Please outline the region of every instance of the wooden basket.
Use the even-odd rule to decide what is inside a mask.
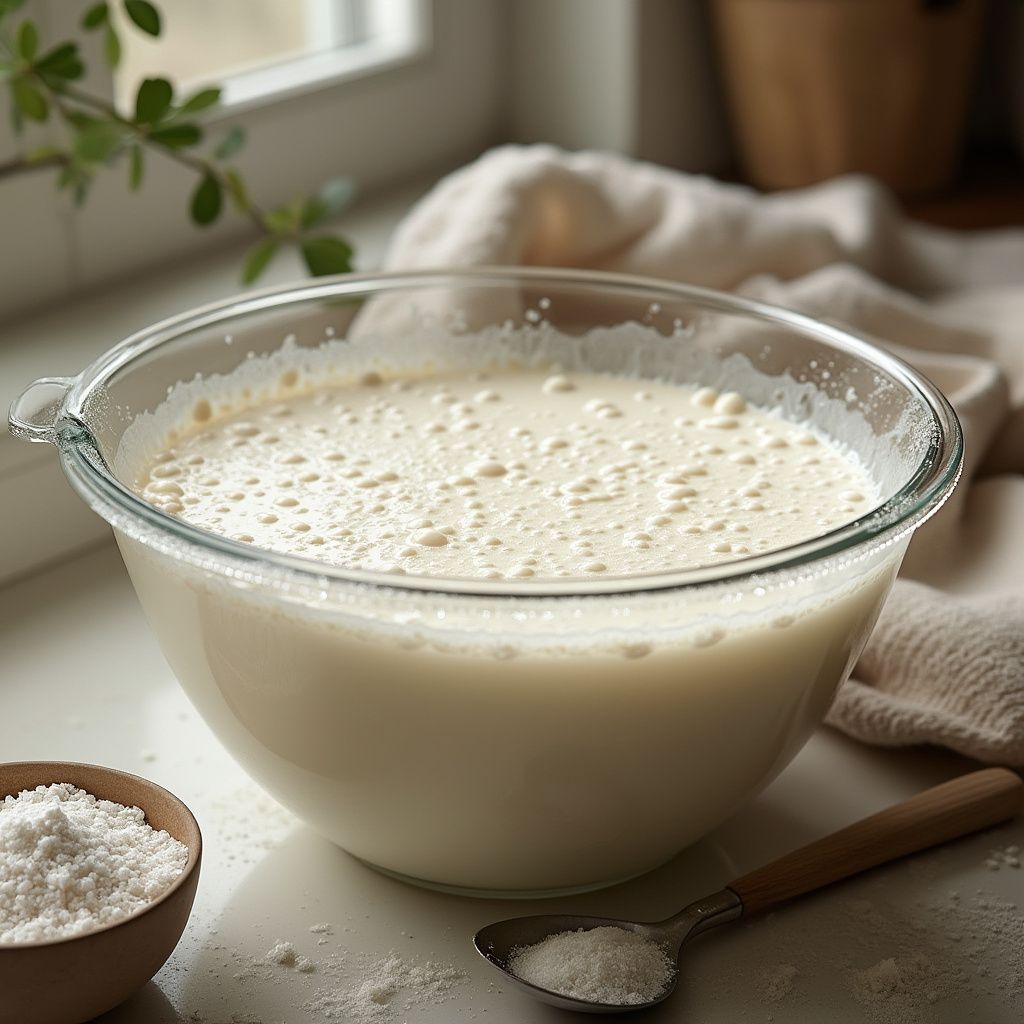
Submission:
[[[922,195],[942,189],[955,173],[986,0],[713,0],[725,82],[740,153],[749,178],[760,187],[772,189],[804,186],[845,172],[864,172],[878,177],[903,195]]]

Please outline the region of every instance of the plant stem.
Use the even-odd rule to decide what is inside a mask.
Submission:
[[[218,181],[222,188],[230,191],[230,184],[220,167],[211,161],[153,141],[145,130],[121,115],[113,105],[71,86],[67,86],[60,93],[50,90],[54,102],[65,121],[70,121],[69,112],[61,101],[61,97],[67,97],[82,106],[100,113],[121,125],[133,135],[138,142],[158,151],[165,157],[202,175],[208,175]],[[263,212],[255,204],[248,202],[245,214],[263,234],[267,232]]]
[[[33,172],[37,170],[51,168],[63,168],[68,162],[66,157],[58,154],[35,160],[28,160],[22,157],[18,157],[4,162],[0,162],[0,180]]]

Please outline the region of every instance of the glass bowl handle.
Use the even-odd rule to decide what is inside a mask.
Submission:
[[[9,414],[9,427],[13,436],[33,442],[56,443],[57,428],[61,420],[65,398],[78,378],[58,377],[43,377],[32,382],[12,403]]]

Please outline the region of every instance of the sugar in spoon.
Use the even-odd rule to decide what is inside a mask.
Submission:
[[[646,1009],[661,1002],[674,992],[678,978],[678,960],[682,947],[693,937],[709,929],[744,916],[766,910],[866,870],[1008,820],[1018,814],[1024,805],[1024,783],[1014,772],[1001,768],[988,768],[971,773],[935,787],[799,849],[730,883],[720,891],[696,901],[665,921],[637,922],[601,917],[566,915],[538,915],[509,919],[486,926],[473,937],[477,951],[519,988],[539,999],[565,1009],[601,1013]],[[509,960],[516,951],[563,932],[598,928],[611,927],[627,930],[659,945],[673,964],[672,976],[656,997],[641,1003],[618,1004],[588,1001],[531,984],[511,973]]]

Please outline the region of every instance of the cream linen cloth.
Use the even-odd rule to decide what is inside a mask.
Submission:
[[[896,586],[851,680],[841,688],[827,721],[863,741],[886,745],[937,743],[986,761],[1024,765],[1024,230],[963,234],[930,228],[906,221],[885,189],[862,177],[844,177],[817,187],[769,196],[604,153],[569,153],[541,146],[499,148],[443,180],[412,210],[394,237],[386,263],[389,269],[491,264],[571,266],[641,274],[728,290],[788,306],[855,329],[914,364],[944,390],[962,418],[968,447],[964,477],[953,499],[914,539]]]

